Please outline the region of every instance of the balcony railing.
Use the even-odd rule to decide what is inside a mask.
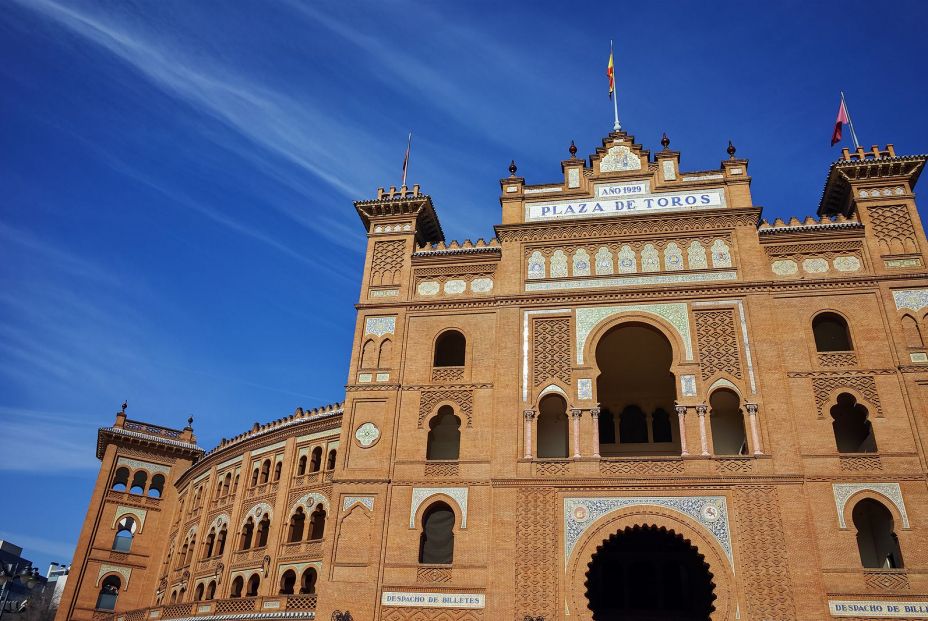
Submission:
[[[175,619],[210,616],[224,614],[238,614],[256,612],[305,612],[310,613],[315,610],[317,602],[317,594],[298,594],[260,597],[233,598],[170,604],[160,606],[119,612],[96,610],[93,614],[93,621],[145,621],[161,619]],[[311,616],[297,614],[290,618],[306,618]]]

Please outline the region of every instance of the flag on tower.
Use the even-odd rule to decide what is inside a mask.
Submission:
[[[615,90],[614,63],[613,51],[610,47],[610,53],[606,73],[608,80],[609,87],[608,90],[608,94],[611,100],[613,98],[613,94]]]
[[[402,182],[402,186],[406,185],[407,172],[408,166],[408,162],[410,153],[411,139],[411,132],[409,132],[408,139],[407,148],[405,152],[403,165]]]
[[[842,140],[842,130],[844,125],[849,123],[849,118],[845,102],[843,96],[842,97],[839,106],[839,108],[831,140],[831,146],[833,146]]]

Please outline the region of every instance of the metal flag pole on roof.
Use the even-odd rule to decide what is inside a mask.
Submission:
[[[404,160],[403,165],[402,186],[405,187],[406,185],[407,174],[411,143],[411,131],[408,136],[407,148],[405,152]]]
[[[854,142],[855,149],[859,149],[860,145],[857,138],[853,123],[846,103],[845,98],[843,91],[841,91],[841,98],[845,113],[848,119],[848,125],[850,129],[853,142]]]
[[[607,75],[609,78],[609,93],[614,105],[614,130],[618,132],[621,128],[617,110],[617,95],[615,89],[614,49],[612,40],[610,40],[610,54],[607,69]]]

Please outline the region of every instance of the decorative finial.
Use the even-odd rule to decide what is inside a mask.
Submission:
[[[670,140],[667,135],[665,131],[662,135],[661,144],[663,146],[663,150],[668,150],[670,144]]]
[[[513,159],[510,164],[508,169],[511,177],[515,177],[517,171],[517,167]]]
[[[187,421],[188,425],[187,424],[188,428],[192,429],[193,416],[189,416]]]
[[[734,159],[735,157],[736,149],[733,144],[731,140],[729,140],[728,143],[727,152],[729,155],[730,159]]]
[[[127,407],[127,400],[125,400],[122,405],[121,408],[121,413],[125,414]]]
[[[569,152],[571,156],[572,159],[576,159],[577,148],[574,142],[574,140],[571,140],[571,143],[569,148]]]

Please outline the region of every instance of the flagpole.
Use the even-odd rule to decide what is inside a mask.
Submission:
[[[614,130],[617,131],[621,130],[617,109],[617,88],[615,88],[615,73],[614,56],[613,41],[610,39],[610,56],[613,60],[613,89],[612,98],[614,106]]]
[[[843,91],[841,91],[841,98],[843,107],[848,118],[848,123],[851,133],[852,138],[855,146],[855,149],[859,149],[860,147],[851,117],[849,113],[849,110],[846,104],[845,97]]]
[[[403,170],[402,182],[401,186],[404,187],[406,186],[407,173],[409,156],[410,152],[411,142],[411,131],[408,136],[408,140],[407,147],[404,159]]]

